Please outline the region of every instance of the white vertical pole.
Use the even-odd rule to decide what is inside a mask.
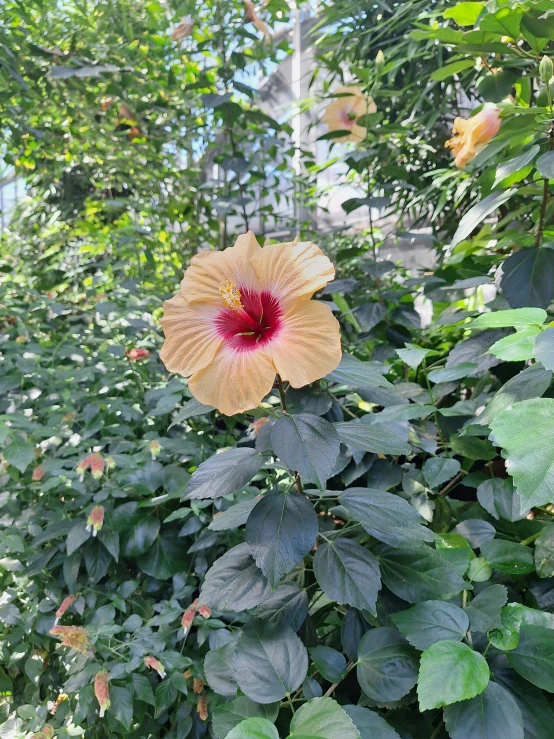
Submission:
[[[299,178],[301,171],[301,157],[300,153],[301,143],[301,123],[300,102],[302,97],[301,82],[302,31],[301,26],[300,10],[295,0],[288,0],[293,16],[293,46],[294,50],[291,62],[292,71],[291,78],[291,85],[293,96],[293,113],[292,122],[294,151],[293,162],[293,169],[295,178]],[[299,185],[295,182],[294,204],[296,237],[300,237],[301,215],[301,209],[299,189]]]

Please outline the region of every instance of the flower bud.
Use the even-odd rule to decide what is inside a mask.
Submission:
[[[145,666],[156,670],[159,675],[162,679],[166,677],[166,673],[165,669],[161,663],[158,659],[152,656],[148,656],[144,658],[144,662]]]
[[[104,469],[104,459],[100,453],[92,453],[91,456],[91,461],[90,466],[92,475],[94,479],[99,479],[102,477]]]
[[[94,692],[99,704],[100,710],[99,715],[101,719],[104,716],[105,712],[110,706],[109,688],[108,671],[102,670],[96,674],[94,681]]]
[[[45,738],[46,739],[53,739],[54,737],[54,728],[50,725],[48,724],[43,727],[42,732]]]
[[[68,595],[62,602],[56,611],[56,619],[55,626],[58,622],[63,615],[72,605],[76,599],[76,595]]]
[[[98,531],[103,527],[104,514],[105,512],[103,506],[95,506],[90,512],[87,521],[87,526],[86,528],[88,532],[92,529],[93,536],[96,536]]]
[[[82,653],[86,653],[91,651],[91,646],[88,634],[82,627],[57,625],[50,629],[49,633],[54,636],[61,638],[61,644]]]
[[[193,692],[196,694],[201,694],[204,688],[204,683],[201,679],[194,678],[193,681]]]
[[[384,54],[382,50],[379,50],[376,55],[375,60],[375,64],[377,71],[381,70],[385,63],[385,58]]]
[[[161,450],[161,446],[160,441],[156,439],[150,442],[149,449],[152,456],[152,459],[156,459]]]
[[[40,464],[33,470],[32,477],[32,481],[40,481],[43,477],[45,473],[42,464]]]
[[[548,56],[544,55],[541,60],[539,66],[539,73],[540,77],[543,82],[548,83],[554,75],[554,65],[552,61]]]
[[[106,457],[105,460],[106,467],[111,470],[115,468],[116,466],[115,460],[111,457]]]
[[[207,700],[205,694],[199,698],[197,705],[197,712],[199,716],[202,721],[206,721],[208,717],[208,711]]]
[[[198,611],[199,615],[203,617],[205,619],[209,619],[211,615],[211,609],[206,605],[201,605],[198,609]]]
[[[188,632],[193,622],[195,615],[195,610],[191,607],[186,610],[182,616],[181,625],[185,631],[185,635]]]

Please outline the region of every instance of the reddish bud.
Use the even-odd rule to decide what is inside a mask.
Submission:
[[[56,625],[51,629],[49,633],[54,636],[59,637],[63,646],[69,647],[81,653],[86,653],[91,651],[91,646],[88,634],[82,627]]]
[[[58,608],[56,612],[56,621],[60,619],[63,615],[71,606],[75,601],[77,596],[73,595],[68,595],[62,602]]]
[[[195,615],[195,609],[189,607],[184,613],[182,617],[181,625],[187,633],[193,622]]]
[[[199,716],[202,721],[206,721],[208,717],[208,709],[207,700],[205,694],[199,698],[197,705],[197,712]]]
[[[198,609],[198,611],[199,615],[203,617],[205,619],[209,619],[211,615],[211,609],[206,605],[201,605]]]
[[[149,667],[157,671],[157,672],[162,679],[166,677],[166,673],[165,669],[161,663],[158,659],[152,656],[148,656],[144,658],[144,663],[146,667]]]
[[[126,355],[130,361],[137,361],[141,359],[146,358],[150,356],[150,352],[146,349],[142,348],[133,348],[129,350],[125,350]],[[129,130],[129,135],[134,134],[132,135],[136,136],[140,134],[140,130],[134,127]]]
[[[35,481],[40,481],[43,477],[45,473],[42,464],[39,464],[33,471],[32,476],[32,480]]]
[[[194,678],[193,681],[193,692],[197,694],[201,694],[204,688],[204,683],[201,679]]]
[[[96,536],[97,532],[102,528],[104,519],[104,514],[105,512],[103,506],[95,506],[90,512],[87,521],[87,529],[89,532],[92,528],[93,536]]]
[[[157,457],[160,452],[162,447],[160,443],[157,439],[150,442],[149,449],[154,460]]]
[[[90,466],[92,475],[94,479],[101,479],[104,469],[104,459],[100,453],[94,453],[90,455],[91,457],[91,461]]]
[[[110,706],[108,671],[102,670],[96,674],[94,681],[94,690],[95,696],[99,704],[100,710],[99,715],[101,719],[104,716],[105,712]]]

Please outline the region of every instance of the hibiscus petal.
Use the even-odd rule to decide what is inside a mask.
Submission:
[[[166,339],[159,356],[168,370],[186,377],[207,366],[214,358],[223,341],[217,332],[215,322],[217,316],[220,311],[220,307],[209,304],[200,304],[190,305],[179,292],[173,299],[164,302],[164,315],[161,321]]]
[[[254,269],[258,277],[261,290],[269,292],[278,299],[281,305],[287,310],[291,306],[291,301],[308,300],[318,290],[334,279],[335,274],[333,265],[320,249],[310,242],[272,244],[254,253],[251,260]]]
[[[221,351],[210,365],[195,373],[189,380],[189,388],[194,397],[201,403],[213,406],[223,413],[230,416],[257,407],[262,400],[270,391],[273,385],[276,373],[275,366],[266,352],[261,350],[237,351],[226,348]]]
[[[301,303],[290,310],[283,319],[283,328],[275,339],[271,341],[266,350],[271,357],[279,375],[294,387],[301,387],[322,378],[338,366],[342,355],[339,323],[334,317],[329,307],[322,302],[311,301]]]
[[[181,283],[181,293],[189,303],[206,302],[214,302],[221,306],[221,299],[219,291],[220,284],[229,281],[234,282],[238,288],[257,289],[258,285],[256,275],[250,263],[251,257],[261,249],[253,233],[249,232],[241,235],[237,239],[234,246],[221,251],[207,251],[199,253],[193,257]]]

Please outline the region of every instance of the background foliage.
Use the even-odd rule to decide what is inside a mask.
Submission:
[[[0,442],[3,458],[0,476],[0,734],[7,737],[212,737],[236,739],[291,737],[414,739],[548,739],[552,734],[554,679],[554,479],[554,328],[550,327],[554,282],[552,55],[554,8],[552,1],[375,4],[338,0],[323,7],[314,31],[320,61],[313,88],[334,89],[336,77],[357,83],[377,101],[363,143],[342,147],[329,135],[330,161],[343,167],[340,181],[360,188],[343,206],[363,223],[356,236],[305,231],[337,264],[337,279],[319,299],[330,301],[341,321],[344,355],[340,368],[310,388],[286,391],[286,414],[276,389],[253,413],[228,418],[192,400],[184,379],[168,376],[159,359],[161,301],[173,292],[191,255],[208,246],[224,248],[262,212],[262,223],[290,229],[267,196],[316,193],[314,158],[304,151],[302,174],[294,172],[291,127],[260,112],[255,81],[291,52],[282,28],[290,15],[287,3],[272,0],[258,12],[275,32],[271,43],[247,20],[243,0],[192,2],[5,2],[0,27],[0,120],[6,158],[26,180],[30,193],[2,240],[0,260]],[[444,146],[454,119],[485,103],[499,106],[501,131],[465,170],[456,170]],[[435,269],[412,273],[384,257],[394,236],[425,226],[437,252]],[[101,717],[93,685],[98,674],[108,676],[111,705]],[[62,602],[61,626],[73,628],[73,649],[50,634]],[[191,35],[176,43],[170,33],[185,14],[196,22]],[[95,506],[105,509],[102,528],[86,526]]]

